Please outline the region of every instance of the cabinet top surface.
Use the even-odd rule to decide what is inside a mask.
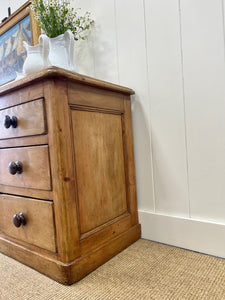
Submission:
[[[0,96],[6,93],[14,90],[21,87],[27,86],[33,83],[38,82],[45,79],[56,79],[65,80],[69,82],[74,82],[81,83],[85,85],[97,87],[103,89],[109,90],[126,94],[130,95],[135,93],[132,89],[107,82],[84,75],[59,68],[55,67],[49,67],[40,71],[29,75],[19,80],[15,80],[4,85],[0,86]]]

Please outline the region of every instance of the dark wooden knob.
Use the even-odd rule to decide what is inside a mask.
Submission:
[[[11,119],[7,114],[4,118],[4,122],[3,120],[4,126],[5,128],[9,128],[11,125]]]
[[[14,116],[13,115],[10,119],[10,116],[6,115],[4,118],[3,124],[4,122],[4,127],[8,129],[11,125],[14,129],[15,128],[17,127],[17,118]]]
[[[19,161],[15,161],[17,162],[10,162],[8,166],[9,173],[13,175],[15,175],[17,172],[17,174],[21,174],[23,170],[22,163]]]
[[[16,214],[13,216],[13,223],[16,227],[20,227],[22,225],[26,225],[26,219],[25,215],[21,212],[22,213]]]

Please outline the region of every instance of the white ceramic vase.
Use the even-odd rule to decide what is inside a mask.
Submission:
[[[24,40],[23,44],[27,51],[27,56],[23,66],[23,73],[17,75],[17,79],[21,78],[32,73],[39,71],[49,66],[54,66],[66,69],[72,71],[76,71],[74,64],[74,38],[72,33],[69,29],[65,33],[58,36],[54,38],[49,38],[44,34],[40,35],[39,40],[39,44],[34,46],[29,46]]]
[[[73,61],[74,55],[74,38],[72,32],[68,29],[65,33],[53,38],[48,38],[49,42],[49,59],[50,65],[66,69],[71,71],[75,71],[74,60]]]
[[[23,75],[28,75],[35,72],[42,70],[44,68],[49,66],[49,62],[48,58],[49,52],[49,42],[47,36],[43,34],[39,36],[39,44],[32,46],[28,45],[24,40],[23,44],[24,46],[27,51],[27,56],[23,66]]]

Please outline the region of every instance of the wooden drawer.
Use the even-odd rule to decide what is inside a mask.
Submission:
[[[20,240],[37,246],[54,252],[56,251],[55,238],[54,222],[53,211],[53,203],[49,201],[35,200],[28,198],[18,197],[1,194],[0,197],[0,232],[1,232],[9,236]],[[16,227],[13,223],[13,216],[22,212],[25,216],[26,220],[26,225],[21,225],[20,227]]]
[[[0,111],[0,139],[5,139],[19,137],[29,136],[42,134],[46,132],[45,119],[44,106],[44,102],[43,98],[38,100],[32,101],[22,104],[11,107]],[[11,125],[9,128],[5,128],[4,123],[5,116],[9,116],[11,119],[14,115],[17,119],[17,128],[13,128]]]
[[[0,149],[0,184],[3,185],[18,187],[29,188],[44,190],[51,190],[50,168],[49,163],[49,158],[48,145],[42,146],[24,147],[18,148],[14,148]],[[11,162],[15,162],[19,160],[22,164],[22,173],[13,175],[9,173],[8,167]]]

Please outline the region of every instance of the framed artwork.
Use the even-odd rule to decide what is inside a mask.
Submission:
[[[20,73],[22,72],[23,64],[26,58],[26,51],[23,45],[23,41],[25,41],[30,45],[34,45],[38,43],[38,38],[41,32],[34,18],[33,13],[30,8],[30,1],[28,1],[16,11],[2,23],[0,25],[0,85],[4,84],[15,79],[17,76],[17,72]]]

